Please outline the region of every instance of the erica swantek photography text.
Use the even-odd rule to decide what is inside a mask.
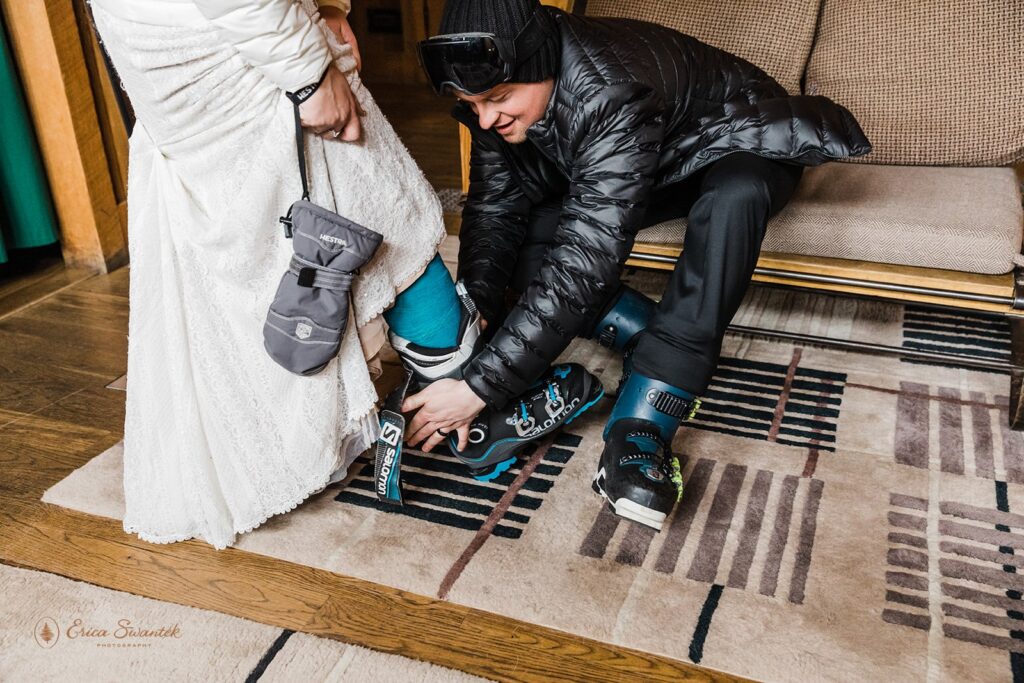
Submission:
[[[160,625],[146,624],[127,617],[118,619],[115,623],[94,623],[77,615],[62,625],[52,618],[44,618],[37,623],[34,634],[38,643],[45,648],[53,647],[60,640],[88,642],[100,647],[147,647],[151,644],[169,639],[179,639],[184,637],[179,623]]]

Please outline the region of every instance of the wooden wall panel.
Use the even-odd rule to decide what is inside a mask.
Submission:
[[[86,268],[95,272],[105,272],[124,264],[128,258],[123,221],[124,210],[118,206],[75,12],[72,0],[0,0],[5,21],[35,127],[60,226],[63,255],[67,266]]]
[[[90,13],[85,0],[73,0],[82,42],[86,65],[88,70],[102,136],[107,154],[107,159],[116,200],[119,204],[126,200],[128,153],[128,133],[116,98],[115,87],[108,72],[104,56],[91,20]]]

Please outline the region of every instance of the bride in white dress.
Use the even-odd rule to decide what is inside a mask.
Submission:
[[[384,341],[380,315],[432,259],[445,230],[435,194],[359,80],[351,46],[340,43],[306,0],[92,0],[94,22],[138,118],[130,140],[128,195],[131,272],[127,396],[124,451],[125,530],[149,542],[168,543],[196,537],[222,549],[275,514],[284,513],[344,474],[349,463],[376,439],[375,392],[368,363]],[[277,220],[301,194],[294,139],[293,106],[285,96],[318,79],[332,62],[345,76],[364,113],[359,143],[306,133],[312,200],[384,235],[384,244],[354,282],[353,313],[339,356],[320,374],[303,378],[278,367],[263,350],[262,324],[279,279],[293,251]]]

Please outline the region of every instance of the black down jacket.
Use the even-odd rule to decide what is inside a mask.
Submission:
[[[486,346],[467,369],[466,382],[492,407],[498,408],[533,384],[574,337],[582,333],[619,283],[620,272],[643,221],[649,192],[680,180],[729,153],[740,150],[807,166],[870,152],[870,145],[854,117],[844,108],[821,96],[791,96],[764,71],[744,60],[675,31],[656,25],[632,20],[583,18],[549,8],[561,41],[560,66],[553,95],[543,118],[528,129],[526,144],[509,145],[493,130],[483,131],[469,106],[460,102],[452,114],[472,130],[471,179],[461,230],[459,274],[486,319],[500,320],[504,296],[525,232],[530,206],[556,193],[564,197],[556,245],[548,251],[538,274]]]

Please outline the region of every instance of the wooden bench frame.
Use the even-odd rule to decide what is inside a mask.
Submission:
[[[1024,272],[1019,268],[1005,275],[983,275],[936,269],[787,254],[764,253],[759,259],[752,281],[762,285],[907,303],[955,311],[970,311],[1001,316],[1008,320],[1011,334],[1011,354],[1008,362],[964,358],[954,354],[922,351],[862,341],[841,340],[813,335],[792,334],[775,330],[732,325],[729,329],[732,333],[761,336],[855,351],[944,362],[965,367],[1010,372],[1010,398],[1009,421],[1013,429],[1024,429],[1024,412],[1021,389],[1024,382]],[[671,271],[682,251],[679,247],[640,243],[634,245],[627,266]]]

